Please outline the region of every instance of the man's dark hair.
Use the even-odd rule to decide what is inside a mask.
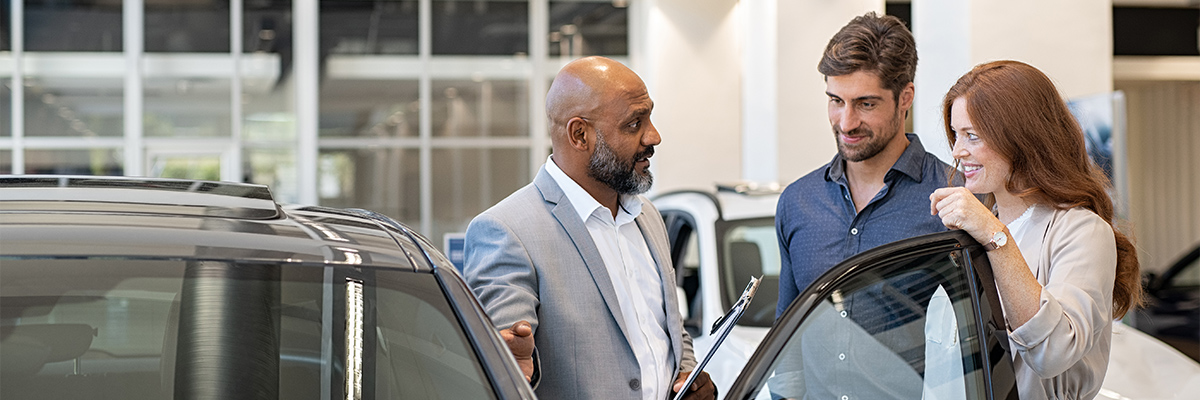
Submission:
[[[870,12],[855,18],[834,35],[828,43],[818,67],[819,72],[826,76],[841,76],[860,71],[868,71],[876,74],[885,88],[891,90],[897,99],[904,87],[914,79],[917,62],[916,44],[913,35],[900,19],[890,15],[879,16],[874,12]]]

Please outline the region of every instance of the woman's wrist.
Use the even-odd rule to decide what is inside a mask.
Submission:
[[[998,220],[993,218],[989,223],[985,225],[985,228],[976,232],[972,232],[972,236],[981,244],[986,246],[994,240],[997,233],[1002,232],[1011,239],[1006,226]]]

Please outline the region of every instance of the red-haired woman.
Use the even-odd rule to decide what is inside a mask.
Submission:
[[[1108,365],[1112,321],[1142,302],[1137,258],[1131,241],[1112,227],[1113,205],[1106,191],[1109,180],[1088,160],[1082,131],[1049,78],[1034,67],[1017,61],[999,61],[979,65],[958,80],[945,97],[942,105],[946,132],[956,163],[965,176],[965,187],[940,188],[931,195],[931,209],[949,229],[963,229],[987,248],[1009,332],[1021,399],[1092,398],[1099,392]],[[971,193],[988,194],[987,206]]]

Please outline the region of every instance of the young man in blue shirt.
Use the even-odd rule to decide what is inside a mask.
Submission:
[[[796,297],[819,276],[844,259],[876,246],[909,237],[946,230],[940,219],[929,214],[928,197],[935,189],[946,186],[952,168],[925,150],[917,136],[905,133],[905,119],[914,99],[913,79],[917,62],[916,46],[912,34],[898,18],[878,15],[872,12],[854,19],[831,39],[818,66],[827,83],[828,113],[838,150],[832,161],[790,184],[782,194],[777,206],[776,225],[781,254],[780,288],[776,316],[781,315]]]

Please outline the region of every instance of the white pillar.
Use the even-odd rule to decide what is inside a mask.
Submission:
[[[10,126],[13,145],[11,156],[11,173],[17,175],[25,174],[24,139],[25,135],[24,108],[24,6],[22,1],[10,3],[10,33],[12,72],[10,84],[11,114]]]
[[[230,128],[231,138],[230,145],[222,159],[221,174],[221,179],[226,181],[245,182],[243,159],[244,148],[243,127],[244,112],[242,103],[243,95],[243,54],[244,2],[240,0],[230,0],[230,58],[233,64],[233,72],[230,82]]]
[[[816,70],[825,48],[832,36],[855,17],[871,11],[883,14],[885,4],[883,0],[839,0],[835,1],[781,1],[778,5],[778,67],[779,74],[777,102],[779,111],[778,155],[779,183],[787,184],[830,161],[836,152],[836,145],[828,117],[824,77]]]
[[[632,66],[647,83],[656,105],[653,119],[664,140],[655,157],[656,193],[678,188],[709,188],[714,183],[746,179],[760,181],[773,180],[786,184],[829,161],[837,151],[827,118],[824,81],[816,66],[829,39],[850,20],[869,11],[883,12],[884,0],[795,1],[763,0],[645,0],[640,6],[646,18],[630,27],[645,32],[645,45],[631,49]]]
[[[778,0],[744,0],[740,3],[741,11],[740,22],[743,28],[741,37],[742,51],[742,125],[742,179],[755,182],[778,182],[778,148],[779,124],[778,83],[779,73]]]
[[[741,176],[741,66],[736,29],[738,25],[735,10],[739,3],[734,0],[647,0],[641,6],[646,18],[641,20],[646,26],[630,26],[643,32],[646,44],[631,49],[632,67],[645,81],[655,105],[652,119],[663,140],[651,162],[656,179],[653,191],[659,193],[676,189],[712,188],[713,183],[738,180]]]
[[[144,67],[142,62],[144,37],[144,2],[140,0],[126,0],[123,5],[122,13],[123,33],[123,49],[125,64],[124,89],[124,176],[146,176],[144,159],[145,154],[143,124],[143,89],[142,74]]]
[[[298,200],[299,204],[318,205],[317,180],[319,93],[319,20],[318,13],[319,5],[317,0],[298,0],[293,3],[293,45],[295,49],[293,66],[295,86],[297,147],[296,162],[298,188]]]
[[[950,160],[940,111],[942,97],[958,78],[975,65],[994,60],[1011,59],[1029,63],[1046,73],[1055,83],[1062,94],[1068,98],[1112,91],[1112,51],[1111,0],[1078,2],[1050,2],[1034,0],[913,0],[912,19],[920,59],[917,71],[914,128],[927,149],[945,160]]]

